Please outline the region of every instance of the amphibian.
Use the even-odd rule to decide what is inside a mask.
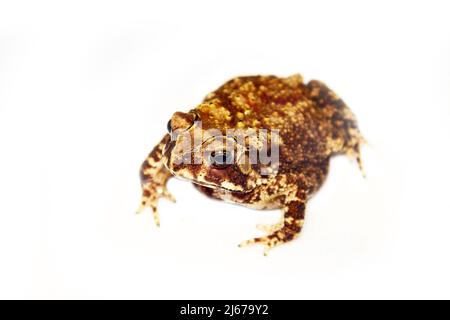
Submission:
[[[282,209],[283,219],[276,225],[264,228],[268,235],[246,241],[240,245],[263,244],[266,250],[294,239],[299,235],[304,223],[306,206],[309,198],[321,187],[327,175],[331,156],[345,154],[356,158],[360,166],[360,147],[363,141],[354,115],[342,100],[322,82],[312,81],[305,83],[299,74],[285,78],[270,76],[251,76],[234,78],[207,96],[203,102],[188,112],[175,112],[168,124],[168,132],[143,163],[140,172],[143,193],[139,212],[148,206],[152,209],[155,221],[159,225],[157,206],[158,200],[163,197],[174,200],[166,188],[167,181],[174,176],[194,183],[198,190],[211,197],[259,209]]]

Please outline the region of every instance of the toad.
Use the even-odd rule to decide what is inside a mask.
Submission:
[[[316,81],[304,82],[299,74],[284,78],[273,76],[250,76],[234,78],[207,96],[198,106],[187,112],[175,112],[168,124],[168,131],[142,164],[140,174],[143,193],[139,212],[148,206],[152,210],[155,222],[159,226],[159,216],[157,210],[158,199],[165,198],[174,201],[166,186],[168,179],[175,177],[192,182],[198,190],[210,197],[259,209],[282,209],[283,216],[277,225],[260,227],[267,235],[243,242],[240,246],[260,244],[265,247],[265,254],[271,248],[293,240],[300,234],[304,223],[307,202],[323,184],[328,172],[330,160],[334,155],[345,154],[356,159],[361,168],[360,148],[364,141],[354,115],[344,102],[322,82]]]

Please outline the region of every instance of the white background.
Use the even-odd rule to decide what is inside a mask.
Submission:
[[[0,1],[0,298],[384,298],[450,298],[450,219],[448,183],[450,100],[450,9],[448,1],[188,1]],[[307,79],[322,79],[344,99],[358,117],[361,129],[370,144],[363,152],[368,179],[363,179],[355,164],[344,157],[334,158],[328,182],[309,205],[305,230],[297,241],[274,250],[265,258],[260,247],[237,249],[238,242],[261,234],[254,228],[257,223],[276,222],[280,213],[256,211],[207,199],[186,182],[171,180],[169,187],[179,203],[160,202],[161,229],[154,227],[150,212],[135,216],[140,194],[138,167],[165,132],[167,122],[173,112],[189,110],[223,82],[237,75],[270,74],[285,76],[300,72]]]

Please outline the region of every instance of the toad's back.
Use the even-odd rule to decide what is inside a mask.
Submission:
[[[359,146],[362,138],[357,128],[356,121],[352,113],[342,100],[322,83],[314,81],[304,85],[301,75],[294,75],[286,78],[281,78],[273,76],[263,76],[241,77],[230,80],[213,93],[209,94],[197,109],[202,120],[204,128],[214,128],[226,130],[232,128],[251,128],[276,129],[280,130],[281,142],[281,167],[305,161],[320,161],[328,158],[335,153],[359,153]]]

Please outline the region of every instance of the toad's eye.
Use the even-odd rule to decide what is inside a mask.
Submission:
[[[167,124],[167,129],[170,134],[172,131],[172,122],[170,119]]]
[[[210,162],[212,166],[218,169],[223,169],[233,164],[234,160],[233,153],[224,151],[219,151],[221,152],[212,152],[210,156]]]

